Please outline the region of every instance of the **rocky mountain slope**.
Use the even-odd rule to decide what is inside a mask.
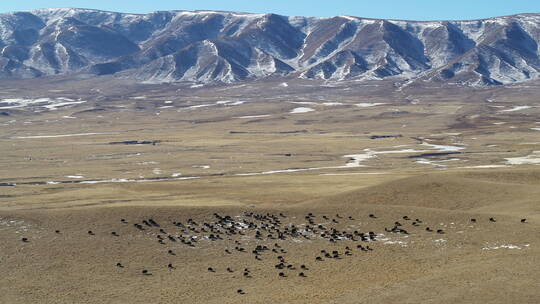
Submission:
[[[235,81],[268,77],[295,77],[336,80],[350,79],[369,80],[396,77],[405,81],[419,81],[457,83],[465,85],[485,85],[506,84],[540,78],[539,46],[540,34],[540,14],[526,14],[471,21],[405,21],[368,19],[346,16],[327,18],[289,17],[272,14],[255,14],[209,11],[163,11],[144,15],[128,14],[81,9],[44,9],[35,11],[0,14],[0,78],[27,78],[74,73],[97,75],[113,74],[147,82],[191,81],[205,83]]]

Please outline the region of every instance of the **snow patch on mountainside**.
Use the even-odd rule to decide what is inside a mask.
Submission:
[[[310,79],[371,81],[399,76],[402,90],[415,83],[428,81],[454,83],[473,86],[509,84],[540,78],[539,42],[540,15],[528,14],[467,21],[412,21],[368,19],[345,15],[327,18],[301,17],[214,11],[164,11],[147,14],[128,14],[85,9],[43,9],[26,12],[0,14],[0,78],[26,78],[73,73],[96,75],[112,74],[148,83],[184,81],[200,85],[210,83],[232,83],[241,80],[288,76]],[[284,81],[279,87],[288,87]]]

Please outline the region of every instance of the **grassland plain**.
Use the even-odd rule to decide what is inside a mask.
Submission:
[[[140,85],[117,79],[85,80],[50,79],[0,83],[0,241],[0,303],[391,303],[537,303],[540,265],[539,233],[540,213],[540,102],[534,97],[540,90],[536,82],[499,88],[411,87],[396,89],[392,83],[321,83],[303,80],[250,82],[230,86]],[[376,233],[374,239],[350,238],[354,231]],[[220,240],[209,237],[211,230],[204,222],[219,230]],[[282,233],[287,227],[286,239],[277,238],[276,217]],[[280,255],[285,261],[286,269],[275,269]],[[390,231],[399,222],[407,233]],[[325,257],[321,250],[338,252],[338,256]],[[150,219],[160,226],[142,224]],[[232,217],[221,221],[214,214]]]

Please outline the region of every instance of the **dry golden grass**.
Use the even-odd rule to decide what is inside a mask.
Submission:
[[[0,303],[509,303],[537,303],[539,278],[540,169],[536,164],[509,165],[505,158],[524,157],[540,151],[540,131],[536,131],[540,108],[501,113],[499,109],[510,109],[514,104],[539,105],[521,95],[536,90],[515,88],[458,92],[448,89],[411,89],[398,93],[370,87],[319,90],[299,81],[296,94],[271,83],[193,90],[147,86],[144,92],[131,93],[126,89],[102,102],[91,102],[72,108],[40,113],[14,112],[0,120],[0,183],[17,183],[0,189]],[[236,247],[235,240],[250,250],[257,244],[272,245],[276,242],[235,235],[223,241],[202,241],[194,248],[172,243],[161,245],[156,242],[157,229],[140,232],[131,225],[153,217],[168,231],[176,231],[171,221],[182,220],[211,221],[213,212],[239,217],[246,212],[286,214],[285,223],[305,224],[304,216],[311,211],[317,215],[317,222],[343,230],[376,231],[390,239],[369,244],[374,250],[367,253],[354,249],[352,256],[315,262],[320,249],[343,251],[345,246],[357,247],[355,242],[341,241],[334,244],[322,239],[279,241],[290,264],[308,266],[307,278],[300,278],[297,271],[287,270],[288,278],[278,278],[275,254],[264,253],[262,262],[254,259],[251,253],[224,254],[224,249]],[[404,215],[424,220],[419,228],[405,222],[409,235],[385,233]],[[45,85],[34,89],[42,94],[77,94],[93,86],[91,81],[64,91]],[[184,108],[218,100],[248,100],[244,105],[188,109]],[[128,140],[157,141],[157,145],[112,145],[108,143]],[[19,94],[30,85],[23,82],[18,90],[0,87],[0,97]],[[330,224],[320,217],[338,214],[354,217]],[[349,155],[374,153],[353,167]],[[336,106],[294,104],[289,102],[341,102]],[[295,107],[310,107],[316,111],[302,114],[288,114]],[[19,137],[75,134],[106,133],[65,137],[27,138]],[[401,134],[398,138],[370,139],[370,135]],[[353,104],[382,102],[386,105],[362,108]],[[254,276],[246,280],[240,270],[248,266]],[[445,234],[425,232],[426,227],[446,230]],[[161,108],[166,100],[174,100],[173,108]],[[152,276],[140,275],[143,268],[152,271]],[[448,152],[434,144],[455,147]],[[113,90],[113,84],[103,84],[103,90]],[[146,101],[129,97],[147,95]],[[225,272],[226,266],[236,269],[234,273]],[[238,118],[255,115],[271,115],[266,117]],[[218,271],[211,273],[206,270],[210,265]],[[466,168],[491,165],[497,168]],[[98,107],[105,111],[87,112]],[[114,267],[120,261],[126,268]],[[169,262],[177,268],[166,269]],[[124,217],[130,225],[119,222]],[[245,295],[235,293],[243,288]],[[367,217],[373,212],[377,219]]]

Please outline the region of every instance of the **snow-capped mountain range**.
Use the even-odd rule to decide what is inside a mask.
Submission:
[[[393,77],[411,81],[424,81],[470,85],[486,85],[507,84],[540,78],[539,42],[540,38],[540,14],[526,14],[468,21],[411,21],[383,20],[341,16],[331,18],[289,17],[272,14],[256,14],[214,11],[163,11],[146,14],[129,14],[83,9],[42,9],[32,11],[0,14],[0,78],[28,78],[77,73],[96,76],[111,74],[147,82],[164,82],[185,81],[205,83],[236,81],[269,77],[294,77],[336,80],[350,79],[371,80]]]

